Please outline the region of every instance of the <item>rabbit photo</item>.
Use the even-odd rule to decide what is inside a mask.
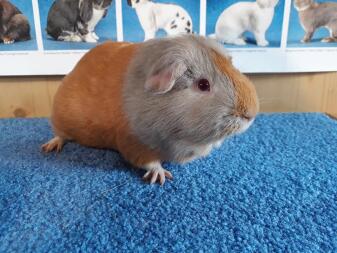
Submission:
[[[95,27],[107,14],[108,9],[113,1],[111,0],[56,0],[52,5],[48,13],[46,30],[49,36],[56,40],[63,41],[96,43],[99,39],[95,32]]]
[[[314,33],[317,29],[323,27],[329,30],[329,36],[321,39],[321,42],[337,42],[337,2],[331,2],[317,3],[312,0],[294,0],[294,6],[298,13],[300,23],[305,32],[304,36],[301,40],[302,43],[310,42],[312,38]]]
[[[222,12],[217,21],[215,27],[215,34],[210,35],[220,42],[228,44],[241,45],[246,45],[246,41],[244,37],[244,32],[252,32],[258,46],[268,46],[269,42],[266,38],[266,32],[272,23],[274,15],[274,9],[278,2],[278,0],[256,0],[256,2],[237,2],[231,5]]]
[[[30,25],[28,20],[26,16],[15,6],[9,1],[5,0],[0,0],[0,41],[6,44],[11,44],[17,41],[26,41],[31,39],[30,30]]]
[[[192,19],[188,12],[182,7],[178,5],[173,4],[159,3],[155,3],[149,0],[127,0],[128,5],[134,9],[137,13],[138,19],[145,34],[144,41],[155,38],[157,31],[161,29],[165,31],[168,36],[193,33],[193,24]]]

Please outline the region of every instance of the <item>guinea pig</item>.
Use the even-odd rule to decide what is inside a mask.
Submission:
[[[163,185],[166,177],[172,179],[172,174],[160,165],[165,161],[184,163],[207,155],[216,146],[220,145],[225,138],[245,131],[253,122],[259,107],[256,91],[252,83],[232,65],[231,59],[215,40],[194,35],[179,35],[179,36],[154,39],[138,44],[114,42],[103,43],[86,53],[71,72],[65,77],[54,98],[51,120],[55,137],[41,147],[47,153],[54,150],[60,151],[66,141],[73,141],[89,147],[113,149],[119,151],[126,160],[136,167],[146,170],[144,179],[154,183],[158,181]]]
[[[8,44],[14,43],[16,41],[25,41],[31,39],[30,32],[30,27],[28,19],[25,17],[19,9],[7,0],[0,0],[0,39],[3,43]]]
[[[47,19],[47,26],[46,30],[49,35],[56,40],[63,41],[81,42],[82,41],[91,43],[95,43],[100,39],[95,32],[95,28],[99,21],[107,15],[108,9],[112,2],[112,0],[56,0],[52,5],[49,11]]]
[[[294,5],[295,9],[297,9],[300,20],[301,25],[306,32],[301,42],[304,43],[310,42],[313,35],[316,30],[321,27],[326,27],[329,31],[329,37],[324,38],[320,41],[325,42],[337,42],[337,3],[333,2],[317,3],[312,0],[295,0]]]

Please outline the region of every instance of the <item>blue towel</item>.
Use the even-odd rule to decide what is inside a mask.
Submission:
[[[163,165],[174,174],[174,180],[166,182],[164,186],[146,184],[142,180],[143,171],[129,167],[116,152],[86,148],[70,142],[60,154],[42,154],[39,149],[40,145],[53,136],[47,119],[12,119],[0,120],[0,252],[204,252],[292,252],[337,252],[337,122],[322,114],[309,113],[305,114],[261,114],[246,133],[230,138],[207,158],[195,161],[184,166],[168,164]]]

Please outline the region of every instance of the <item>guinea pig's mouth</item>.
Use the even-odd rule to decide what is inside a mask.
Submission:
[[[240,118],[237,120],[241,121],[239,123],[239,128],[236,133],[236,134],[240,134],[246,131],[252,124],[254,122],[255,118],[249,119],[244,119]]]
[[[251,126],[254,121],[255,118],[250,118],[248,119],[236,116],[234,116],[230,115],[230,116],[226,118],[228,119],[225,124],[221,124],[218,128],[218,131],[216,131],[217,135],[213,135],[213,140],[217,141],[234,135],[240,134],[244,132]]]
[[[234,116],[233,119],[234,124],[233,122],[231,129],[230,127],[231,131],[228,133],[227,134],[228,136],[233,135],[235,135],[240,134],[244,132],[251,126],[255,119],[256,118],[248,118],[250,119]]]
[[[238,135],[246,131],[253,123],[255,119],[255,116],[250,118],[246,118],[229,114],[222,116],[222,122],[220,123],[215,123],[213,128],[209,128],[207,132],[200,133],[200,137],[199,135],[198,138],[192,140],[199,144],[202,143],[208,144],[211,143],[216,143],[232,136]]]

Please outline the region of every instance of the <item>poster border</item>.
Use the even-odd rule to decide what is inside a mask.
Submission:
[[[232,55],[234,64],[239,70],[245,73],[281,73],[304,72],[316,72],[337,71],[337,62],[335,59],[337,55],[337,47],[288,47],[288,35],[292,0],[285,0],[282,26],[280,47],[266,48],[225,48]],[[21,51],[1,51],[0,54],[1,59],[0,64],[0,76],[28,76],[41,75],[45,76],[54,75],[64,75],[70,72],[71,70],[79,60],[88,50],[81,49],[71,50],[44,50],[43,45],[40,17],[38,0],[31,0],[34,14],[37,50]],[[117,35],[117,41],[123,41],[124,34],[123,27],[123,23],[122,0],[114,0],[115,4]],[[200,0],[200,25],[199,33],[204,36],[206,35],[207,9],[207,0]]]

